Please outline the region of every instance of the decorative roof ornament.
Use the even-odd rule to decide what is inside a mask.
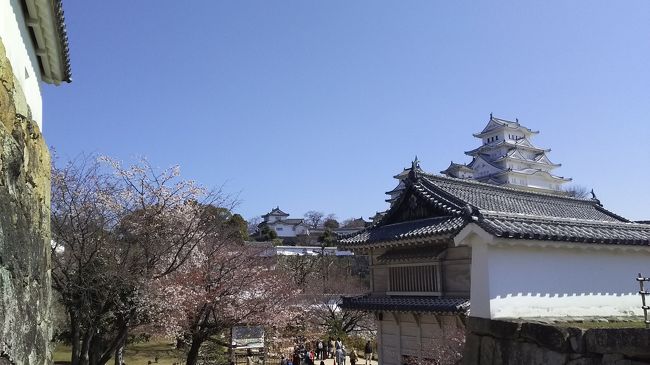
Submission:
[[[590,192],[591,196],[591,200],[595,202],[599,205],[602,206],[601,202],[600,201],[596,196],[595,191],[594,193],[593,187]]]
[[[478,216],[477,211],[475,207],[468,203],[462,208],[464,216],[472,220],[476,220],[478,219],[477,216]]]
[[[419,161],[416,154],[414,161],[413,159],[410,170],[408,174],[409,179],[412,181],[416,181],[419,177],[419,172],[420,168]]]

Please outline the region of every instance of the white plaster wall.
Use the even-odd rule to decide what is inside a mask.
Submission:
[[[12,66],[13,71],[18,83],[24,92],[27,103],[30,108],[33,120],[34,119],[42,130],[42,101],[39,84],[41,80],[40,69],[32,42],[26,25],[24,21],[24,17],[19,0],[0,0],[0,37],[6,49],[7,56]]]
[[[295,237],[296,235],[296,231],[295,233],[294,228],[296,226],[284,224],[278,223],[272,223],[274,224],[269,224],[276,232],[277,233],[279,237]]]
[[[537,175],[531,175],[527,177],[528,181],[528,186],[541,188],[553,190],[559,190],[561,183],[557,182],[554,180],[539,174]]]
[[[488,175],[498,172],[500,170],[491,165],[483,159],[479,157],[475,165],[475,177],[479,178]]]
[[[551,317],[573,316],[577,317],[641,315],[641,299],[637,292],[639,288],[635,278],[639,272],[650,273],[650,253],[646,251],[638,251],[614,249],[576,249],[548,247],[505,246],[477,245],[473,251],[472,271],[478,270],[472,273],[472,315],[485,316],[479,309],[489,307],[489,317],[494,318]],[[488,289],[489,306],[484,305],[485,296],[477,286],[484,286]],[[482,279],[486,268],[489,284]],[[477,254],[484,256],[477,261]]]
[[[307,227],[300,225],[296,226],[295,227],[295,234],[298,235],[302,235],[309,234],[309,230]]]
[[[487,244],[481,240],[481,237],[476,236],[472,236],[469,243],[471,244],[472,248],[471,273],[470,294],[470,315],[476,317],[487,318],[491,318],[490,309],[490,286],[488,264],[489,266],[489,258]]]

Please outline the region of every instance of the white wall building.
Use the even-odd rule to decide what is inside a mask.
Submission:
[[[37,122],[38,126],[42,129],[42,101],[40,89],[40,81],[57,85],[63,82],[70,82],[71,78],[67,37],[63,17],[61,1],[57,0],[0,0],[0,36],[19,88],[24,95],[27,105],[21,106],[19,112]]]
[[[263,221],[260,225],[260,227],[267,226],[275,231],[280,238],[288,238],[306,235],[309,235],[309,230],[303,219],[290,219],[288,214],[282,211],[278,206],[265,215],[262,215]]]
[[[579,199],[540,190],[517,189],[466,179],[427,174],[420,169],[416,160],[401,181],[403,186],[392,202],[391,207],[374,225],[341,242],[338,246],[371,257],[371,294],[362,297],[344,298],[342,308],[374,312],[378,325],[380,364],[401,365],[411,356],[431,358],[431,349],[453,345],[452,339],[463,332],[467,316],[486,318],[550,318],[562,320],[632,317],[643,314],[636,279],[637,273],[650,274],[650,225],[632,222],[605,209],[594,195],[589,199]]]

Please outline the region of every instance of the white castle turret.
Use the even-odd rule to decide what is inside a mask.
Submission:
[[[512,121],[496,118],[490,115],[490,119],[484,129],[473,136],[482,140],[482,146],[464,153],[474,158],[468,165],[453,163],[441,173],[455,178],[466,178],[499,185],[560,191],[562,184],[572,180],[551,174],[551,171],[562,165],[551,163],[546,154],[551,150],[535,147],[531,142],[532,137],[539,133],[519,124],[518,120]]]

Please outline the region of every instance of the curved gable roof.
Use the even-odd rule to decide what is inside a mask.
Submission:
[[[423,183],[433,189],[439,189],[457,198],[466,204],[470,204],[482,211],[487,211],[561,218],[583,219],[600,221],[627,222],[627,220],[608,211],[601,207],[597,201],[567,197],[559,195],[532,192],[477,182],[432,175],[422,176]]]
[[[597,199],[581,199],[552,194],[520,190],[467,180],[436,175],[412,173],[405,181],[406,187],[393,206],[376,224],[340,241],[345,246],[391,245],[414,244],[439,241],[452,237],[468,223],[474,222],[490,233],[498,237],[506,238],[634,245],[650,245],[650,225],[634,223],[603,208]],[[430,216],[419,219],[400,220],[402,210],[412,209],[423,204],[431,207]]]

